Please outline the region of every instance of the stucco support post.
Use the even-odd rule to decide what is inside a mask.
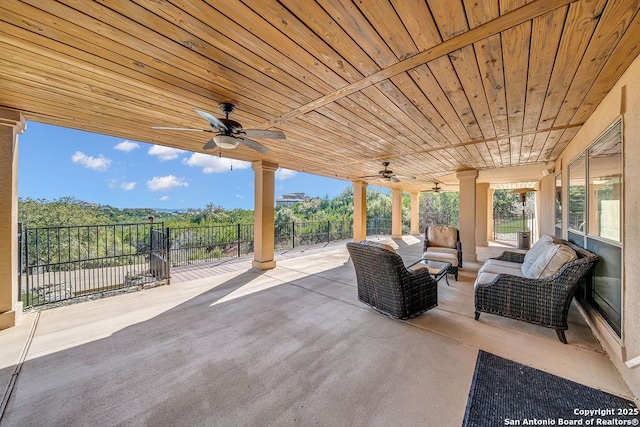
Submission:
[[[402,239],[402,195],[403,191],[395,187],[392,191],[392,222],[391,237],[394,239]]]
[[[22,312],[22,304],[18,287],[18,277],[17,273],[18,261],[18,213],[17,182],[18,160],[18,135],[23,132],[26,126],[26,122],[22,114],[18,111],[0,107],[0,330],[10,328],[20,323]]]
[[[252,164],[255,176],[254,236],[254,259],[252,263],[253,268],[263,270],[275,268],[276,264],[275,259],[274,211],[275,197],[275,175],[278,165],[274,163],[263,161],[254,161]]]
[[[410,192],[411,202],[411,215],[410,230],[410,234],[415,235],[421,234],[420,226],[419,221],[419,206],[420,192]]]
[[[461,171],[456,174],[459,181],[459,228],[462,247],[463,257],[465,261],[475,262],[477,260],[476,249],[476,181],[478,174],[478,170],[469,170],[465,171]]]
[[[354,204],[353,208],[354,212],[353,217],[353,240],[357,242],[366,239],[367,219],[367,210],[366,193],[367,183],[360,181],[353,181],[354,197]]]
[[[476,246],[488,246],[487,235],[487,228],[488,220],[487,216],[488,212],[488,208],[487,204],[489,200],[488,196],[489,190],[489,183],[480,183],[476,185],[476,192],[477,190],[476,199]]]
[[[495,190],[490,188],[488,189],[487,196],[487,241],[494,241],[494,228],[493,230],[494,222],[494,214],[493,210],[494,196]]]

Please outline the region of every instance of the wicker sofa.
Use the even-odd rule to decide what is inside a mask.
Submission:
[[[525,254],[505,251],[500,257],[487,260],[480,270],[475,285],[475,319],[478,320],[481,312],[499,315],[554,329],[560,341],[566,344],[565,330],[568,329],[567,318],[570,305],[577,288],[595,265],[599,259],[597,255],[567,241],[554,239],[549,236],[545,236]],[[563,252],[562,256],[550,256],[550,251]],[[525,270],[534,275],[539,274],[537,278],[524,276]],[[534,268],[533,273],[527,270],[527,263]],[[544,268],[540,271],[541,264]]]
[[[354,266],[357,281],[358,299],[379,312],[395,319],[407,319],[418,315],[432,308],[437,306],[437,283],[426,269],[407,270],[401,257],[395,252],[394,248],[377,242],[367,241],[360,242],[350,242],[346,245]]]
[[[423,258],[452,263],[446,273],[455,275],[455,280],[458,280],[458,269],[462,267],[462,250],[458,228],[441,225],[433,225],[426,227],[423,245]]]

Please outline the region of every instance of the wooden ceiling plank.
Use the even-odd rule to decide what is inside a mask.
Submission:
[[[500,35],[495,35],[474,44],[475,51],[478,61],[478,67],[483,78],[482,82],[496,135],[508,135],[508,123],[504,76],[504,70],[502,58],[502,48]]]
[[[301,21],[323,40],[327,40],[330,46],[341,55],[340,61],[347,61],[352,66],[363,76],[371,75],[381,69],[371,58],[351,37],[346,31],[344,31],[330,15],[315,2],[301,2],[298,0],[281,0],[281,3]],[[339,68],[341,66],[336,60],[336,64]]]
[[[512,166],[511,157],[511,149],[510,138],[504,138],[502,139],[498,139],[497,141],[500,152],[501,160],[503,167],[508,167]]]
[[[456,138],[451,138],[450,142],[466,141],[472,139],[466,127],[449,101],[448,97],[440,87],[437,81],[426,64],[407,71],[414,81],[426,96],[429,101],[448,124],[456,136]]]
[[[360,47],[381,69],[397,63],[397,57],[362,13],[350,0],[316,0],[320,5],[337,23]],[[350,92],[352,93],[360,89]],[[376,75],[375,73],[369,76]]]
[[[378,89],[388,97],[391,102],[397,109],[394,116],[403,118],[402,123],[415,134],[420,137],[420,142],[417,149],[436,146],[440,143],[446,142],[435,128],[424,116],[398,87],[391,81],[384,81],[377,84],[376,87]],[[438,134],[440,141],[435,140],[431,133]],[[429,127],[429,131],[425,131],[425,127]]]
[[[589,2],[580,1],[570,5],[550,80],[549,85],[549,90],[544,103],[538,127],[551,127],[554,122],[563,102],[597,24],[598,18],[603,11],[606,0],[598,0]]]
[[[516,137],[509,138],[510,142],[510,166],[514,166],[518,165],[520,161],[520,157],[522,150],[522,141],[523,137],[522,136]]]
[[[140,88],[163,97],[166,104],[172,104],[174,100],[190,103],[191,107],[198,106],[202,109],[213,104],[210,98],[201,95],[202,88],[191,83],[150,67],[144,67],[145,75],[141,74],[138,69],[132,69],[136,66],[123,56],[94,45],[87,44],[82,50],[84,39],[74,37],[78,49],[71,47],[68,42],[64,44],[63,34],[58,34],[54,37],[46,38],[38,36],[21,28],[10,26],[7,33],[0,27],[0,34],[7,43],[28,52],[32,52],[61,64],[67,64],[93,72],[111,74],[119,81],[125,82],[135,88]],[[282,104],[272,103],[271,114],[278,114],[277,108],[282,108]],[[96,51],[96,56],[87,52],[92,48]],[[218,95],[218,99],[224,99],[223,95]],[[217,96],[211,92],[210,96]],[[269,117],[263,113],[262,117]],[[45,29],[42,24],[40,28]]]
[[[430,71],[436,79],[441,89],[446,95],[461,121],[472,139],[478,139],[484,137],[475,116],[453,67],[448,56],[439,58],[427,64]]]
[[[304,80],[312,77],[319,78],[335,89],[342,87],[346,84],[345,79],[341,77],[298,44],[274,27],[265,19],[254,11],[248,6],[240,2],[234,2],[233,7],[229,8],[226,2],[220,2],[205,0],[208,4],[226,17],[220,21],[213,21],[216,28],[223,28],[228,23],[235,22],[231,27],[241,27],[251,33],[252,37],[245,39],[246,32],[234,32],[228,37],[240,43],[251,47],[254,43],[266,43],[276,49],[281,56],[292,59],[307,71],[307,76]],[[209,13],[199,16],[205,16],[209,17]]]
[[[152,13],[145,13],[132,10],[132,4],[123,2],[108,2],[118,7],[117,11],[126,16],[134,16],[141,24],[151,27],[161,27],[162,20],[159,25],[153,25],[157,20],[161,19],[174,24],[162,26],[164,35],[200,54],[207,57],[227,57],[224,62],[224,66],[232,69],[237,73],[250,77],[256,74],[256,70],[269,78],[268,82],[274,81],[281,86],[283,81],[287,81],[290,89],[314,98],[331,90],[331,86],[316,78],[308,78],[307,71],[297,64],[293,65],[289,64],[288,68],[294,70],[292,74],[285,72],[283,68],[288,63],[284,57],[272,51],[272,58],[279,58],[278,63],[262,58],[234,39],[226,37],[203,22],[185,11],[165,2],[161,4],[146,1],[140,2],[140,6]]]
[[[527,90],[527,82],[529,51],[531,32],[531,22],[527,22],[504,31],[501,36],[503,49],[503,59],[505,74],[505,84],[509,133],[523,132],[525,110]]]
[[[363,74],[358,70],[348,61],[344,61],[343,56],[336,52],[332,46],[326,42],[324,38],[320,37],[288,10],[281,5],[275,2],[258,2],[253,1],[247,2],[247,6],[254,10],[258,15],[264,17],[273,27],[278,29],[285,35],[314,57],[316,60],[321,62],[348,83],[352,83],[362,78]],[[316,4],[316,12],[320,13]]]
[[[410,35],[390,2],[386,0],[366,0],[368,1],[355,2],[356,6],[373,26],[380,36],[394,53],[397,58],[401,60],[414,55],[418,53],[418,49]]]
[[[103,34],[113,37],[112,41],[125,45],[136,58],[134,60],[139,63],[152,65],[165,63],[170,64],[176,57],[148,43],[137,39],[135,40],[126,33],[106,29],[105,25],[100,21],[83,15],[78,12],[63,5],[48,2],[42,3],[37,3],[47,7],[51,10],[46,10],[49,14],[32,10],[27,20],[36,20],[35,16],[41,17],[45,24],[55,26],[61,26],[72,29],[84,28],[89,32],[85,34],[80,34],[76,36],[99,43],[103,42]],[[189,61],[184,61],[179,69],[172,67],[172,74],[188,80],[193,75],[201,77],[212,87],[211,80],[215,80],[219,83],[223,83],[220,87],[229,88],[237,92],[246,91],[248,87],[256,92],[260,92],[260,86],[248,80],[241,84],[234,81],[225,81],[217,76],[213,77],[209,70],[202,67],[195,66]],[[291,107],[297,104],[278,93],[267,88],[261,87],[266,92],[270,92],[269,97]],[[63,25],[59,20],[72,19],[81,23],[77,26],[67,24]],[[160,56],[147,56],[144,52],[156,53]],[[7,0],[8,4],[13,5],[14,0]],[[207,67],[211,61],[205,61],[205,67]],[[187,70],[193,74],[186,75]],[[130,51],[125,50],[125,52],[118,52],[123,54]],[[71,41],[72,47],[75,42]],[[93,30],[99,31],[96,34]],[[117,37],[112,36],[116,33]],[[23,6],[18,4],[19,8]]]
[[[478,60],[472,45],[470,45],[448,55],[449,56],[468,101],[476,121],[481,131],[482,135],[486,138],[496,136],[496,132],[494,126],[491,113],[479,69]]]
[[[537,162],[537,158],[538,156],[531,152],[534,144],[534,141],[537,135],[533,135],[528,135],[522,136],[519,164],[525,164],[535,162]]]
[[[492,164],[493,162],[493,167],[503,167],[502,158],[499,145],[496,139],[492,141],[488,141],[485,143],[489,152],[491,159]]]
[[[391,82],[400,92],[393,91],[394,98],[397,102],[397,105],[405,111],[423,130],[422,135],[425,133],[430,137],[426,142],[432,146],[431,140],[435,140],[438,145],[457,141],[457,137],[446,123],[421,90],[415,83],[407,73],[392,77]]]
[[[545,159],[539,159],[543,161],[547,161],[553,159],[557,159],[562,152],[573,139],[579,130],[573,128],[569,128],[564,131],[559,137],[555,146],[551,152]]]
[[[427,3],[423,0],[390,0],[395,10],[419,51],[423,51],[432,48],[443,41]]]
[[[502,16],[452,38],[432,48],[389,66],[376,73],[366,77],[361,80],[295,109],[264,125],[266,128],[314,109],[372,85],[415,67],[434,60],[463,47],[505,30],[540,15],[578,0],[537,0]]]
[[[640,33],[640,11],[634,17],[630,25],[619,43],[603,68],[601,74],[608,77],[605,79],[597,79],[595,83],[590,89],[581,106],[571,121],[573,123],[586,120],[593,112],[597,106],[604,97],[610,91],[612,86],[640,53],[640,39],[638,36]]]
[[[591,41],[580,64],[562,105],[553,124],[561,125],[568,124],[582,104],[594,81],[593,76],[599,75],[613,51],[624,35],[633,18],[638,12],[640,1],[636,0],[631,2],[618,0],[609,0],[602,15],[599,20]],[[612,86],[615,81],[611,81]]]
[[[464,11],[469,27],[474,28],[486,23],[500,16],[500,11],[499,0],[486,0],[479,2],[476,0],[463,0]]]
[[[549,53],[558,50],[564,24],[569,6],[564,6],[549,13],[535,18],[532,23],[532,32],[530,49],[529,68],[527,83],[526,101],[523,130],[527,131],[536,129],[540,120],[543,103],[549,87],[549,83],[554,65],[554,61],[550,59]]]
[[[468,30],[468,26],[464,6],[461,0],[449,0],[445,2],[438,0],[427,0],[430,9],[440,34],[441,38],[445,41],[464,33]]]
[[[423,146],[423,141],[422,136],[406,126],[407,115],[403,114],[395,114],[400,111],[379,88],[374,86],[364,89],[362,92],[350,95],[355,102],[363,108],[371,112],[378,120],[386,125],[385,129],[387,134],[392,135],[393,139],[397,141],[400,150],[405,151],[413,148]]]

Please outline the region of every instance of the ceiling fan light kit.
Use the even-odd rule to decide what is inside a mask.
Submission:
[[[213,141],[215,144],[217,146],[224,149],[233,149],[237,147],[240,141],[237,139],[231,136],[223,135],[218,135],[214,137],[213,136]]]

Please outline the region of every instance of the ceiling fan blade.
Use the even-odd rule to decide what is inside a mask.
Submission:
[[[152,126],[152,129],[163,130],[169,130],[184,131],[205,132],[213,132],[212,130],[208,129],[185,128],[181,127],[172,127],[156,126]]]
[[[361,179],[375,178],[379,178],[381,176],[377,175],[371,175],[369,176],[363,176],[357,177]]]
[[[248,147],[261,153],[265,154],[269,152],[269,149],[263,145],[257,142],[247,138],[238,137],[237,139]]]
[[[202,148],[202,149],[206,150],[213,149],[217,147],[217,145],[213,139],[212,139],[206,143]]]
[[[221,121],[217,118],[212,115],[211,114],[201,110],[195,109],[196,112],[202,117],[206,120],[215,128],[220,129],[226,131],[228,130],[226,125]]]
[[[393,182],[400,182],[400,180],[397,176],[393,176],[389,179]]]
[[[284,133],[280,131],[276,131],[259,129],[246,129],[242,131],[246,136],[256,138],[282,139],[287,139]]]
[[[411,179],[415,179],[417,178],[413,176],[401,175],[397,174],[399,175],[394,175],[397,177],[403,179],[408,179],[413,180]]]

